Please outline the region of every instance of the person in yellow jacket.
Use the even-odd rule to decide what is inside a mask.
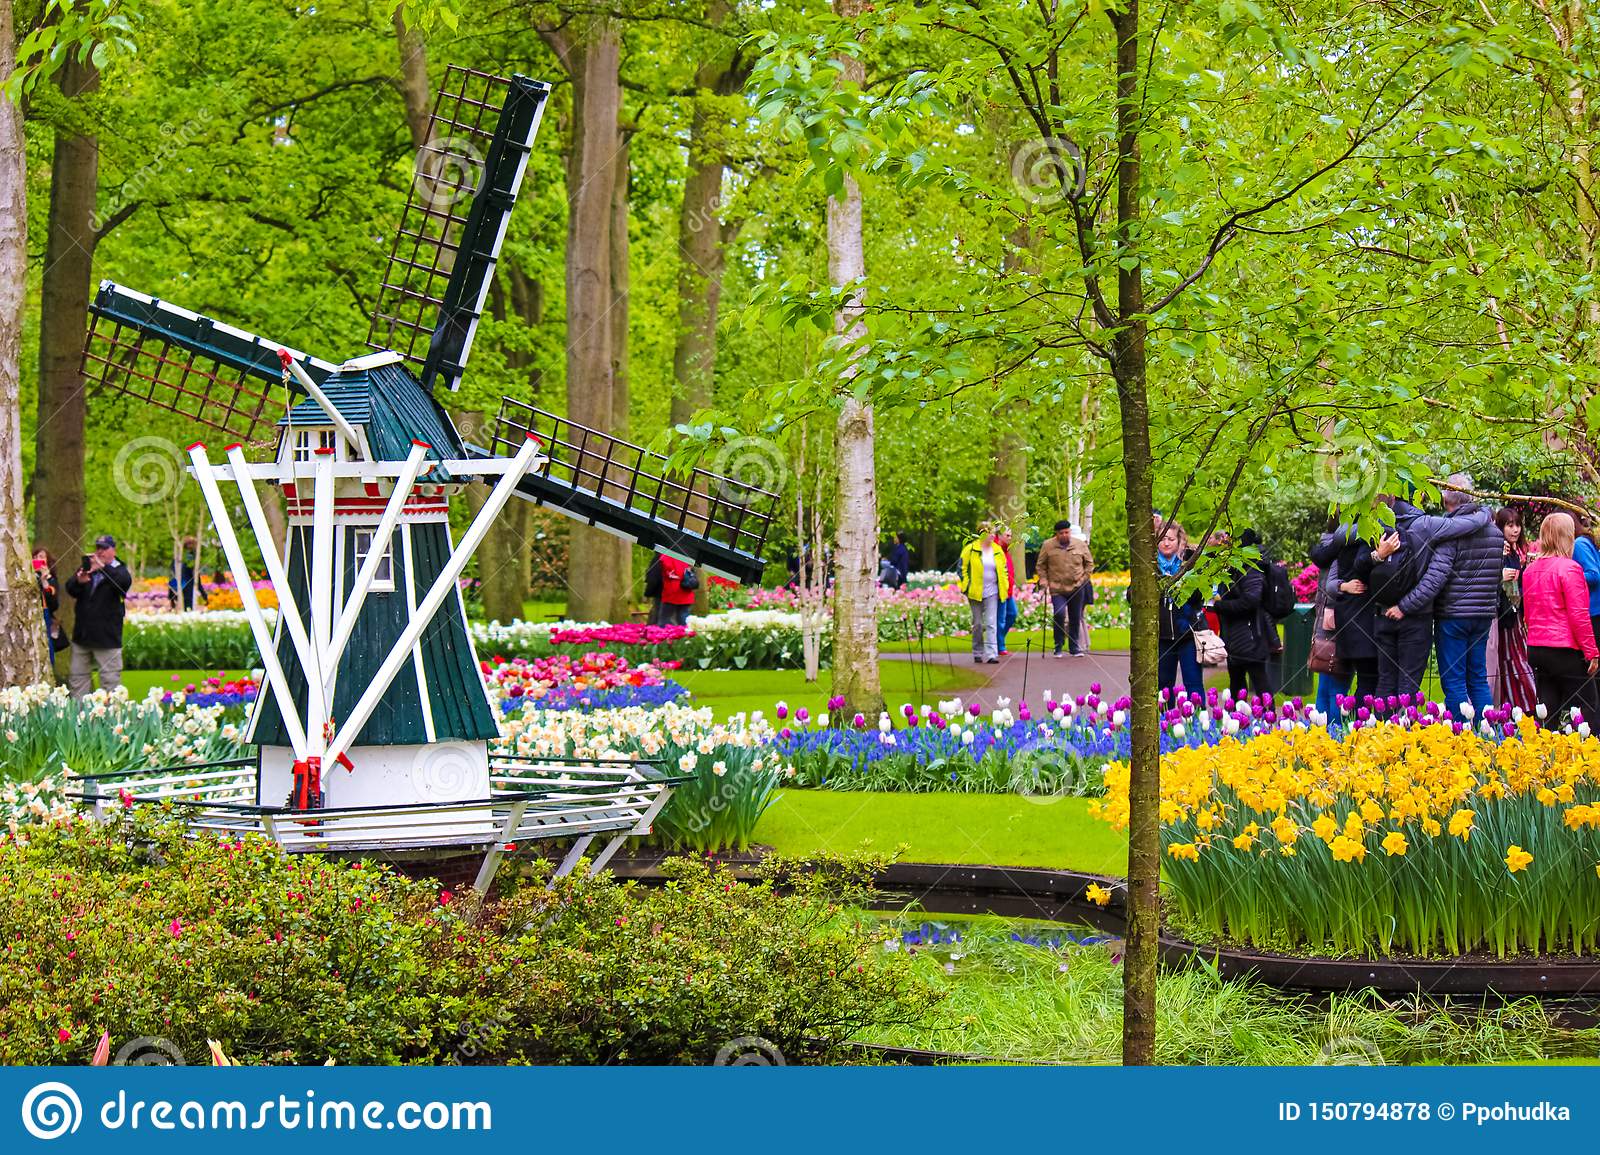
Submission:
[[[960,556],[958,588],[968,600],[971,613],[973,659],[975,663],[998,664],[998,615],[1000,605],[1013,595],[1012,584],[998,532],[992,525],[984,525],[976,538],[965,545]]]

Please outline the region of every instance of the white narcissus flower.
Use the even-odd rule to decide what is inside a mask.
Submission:
[[[712,773],[718,777],[724,776],[727,772],[727,767],[725,761],[717,760],[712,765]]]

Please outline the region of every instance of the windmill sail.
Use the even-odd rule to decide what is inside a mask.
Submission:
[[[549,85],[520,76],[508,79],[454,66],[448,69],[430,122],[428,143],[420,150],[415,178],[393,242],[367,341],[371,349],[397,351],[410,362],[427,390],[458,389],[549,91]]]
[[[761,555],[774,515],[778,495],[750,483],[696,468],[680,474],[669,470],[665,457],[508,397],[504,399],[493,430],[492,451],[512,452],[531,435],[540,441],[549,460],[545,468],[521,479],[518,496],[629,539],[650,550],[666,552],[741,582],[759,584],[765,564]]]
[[[126,394],[140,401],[226,433],[245,443],[258,444],[275,437],[274,423],[285,413],[287,398],[282,386],[281,344],[105,280],[90,307],[90,320],[81,369],[87,385]],[[302,352],[289,350],[291,357],[318,383],[338,367]]]

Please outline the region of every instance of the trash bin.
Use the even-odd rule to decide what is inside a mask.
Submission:
[[[1284,695],[1310,697],[1315,694],[1315,674],[1308,668],[1313,632],[1313,604],[1297,604],[1292,614],[1281,622],[1283,649],[1279,657],[1280,667],[1275,683]]]

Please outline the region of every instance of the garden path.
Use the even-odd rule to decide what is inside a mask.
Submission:
[[[1100,683],[1103,697],[1113,699],[1129,691],[1129,654],[1125,651],[1094,651],[1085,657],[1054,659],[1047,650],[1041,653],[1037,638],[1023,640],[1019,646],[1013,633],[1011,653],[1001,658],[998,666],[973,666],[970,655],[957,652],[881,653],[882,661],[910,661],[918,666],[978,670],[989,677],[988,685],[959,693],[965,701],[978,701],[985,710],[993,710],[997,698],[1009,698],[1014,703],[1026,699],[1037,707],[1046,689],[1055,697],[1088,694],[1092,683]]]

